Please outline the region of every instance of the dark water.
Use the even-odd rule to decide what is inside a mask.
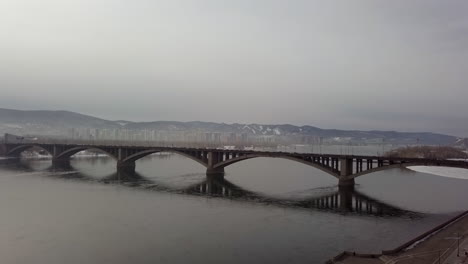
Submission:
[[[154,155],[137,162],[137,174],[116,173],[114,161],[108,158],[74,158],[69,167],[52,167],[50,160],[28,160],[3,162],[0,166],[0,264],[17,263],[201,263],[321,263],[343,250],[354,250],[373,252],[394,247],[436,225],[468,207],[468,180],[454,179],[397,169],[367,175],[357,179],[355,191],[339,191],[334,178],[309,166],[282,159],[253,159],[227,167],[225,180],[207,180],[204,168],[191,160],[175,155]]]

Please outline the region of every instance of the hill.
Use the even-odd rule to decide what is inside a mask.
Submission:
[[[247,137],[254,139],[273,141],[279,139],[299,143],[315,143],[319,142],[338,143],[363,143],[420,144],[451,145],[456,143],[458,139],[453,136],[427,132],[415,133],[388,131],[364,131],[329,129],[323,129],[312,126],[298,126],[287,124],[276,125],[272,124],[231,124],[195,121],[191,122],[165,121],[143,122],[136,122],[120,120],[112,121],[68,111],[29,111],[6,109],[0,109],[0,133],[9,133],[21,135],[40,135],[63,136],[70,135],[70,131],[86,131],[89,135],[90,131],[103,130],[108,134],[118,134],[122,131],[141,136],[139,131],[156,131],[155,133],[163,132],[173,135],[180,135],[189,133],[200,135],[200,133],[222,133],[228,136]]]

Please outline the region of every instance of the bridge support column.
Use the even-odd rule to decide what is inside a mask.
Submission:
[[[208,166],[207,171],[206,173],[207,177],[212,177],[219,178],[223,179],[224,177],[225,171],[224,173],[224,168],[214,168],[215,165],[220,162],[220,159],[222,162],[222,157],[219,152],[209,152],[207,156],[208,158]]]
[[[118,161],[117,164],[117,171],[129,172],[130,173],[135,172],[136,165],[134,161],[130,162],[124,162]]]
[[[219,162],[220,156],[218,152],[209,152],[207,156],[208,160],[208,164],[209,168],[212,168]]]
[[[354,178],[350,179],[342,178],[344,179],[339,179],[339,184],[338,182],[339,189],[354,189],[355,182]]]
[[[206,173],[207,177],[214,178],[223,179],[225,173],[224,168],[208,168]]]
[[[351,158],[341,158],[340,161],[340,172],[339,183],[338,185],[340,189],[345,188],[349,189],[349,188],[353,189],[355,184],[354,178],[350,178],[350,177],[353,173],[353,159]]]
[[[351,158],[341,158],[340,161],[340,176],[348,176],[352,175],[353,171],[353,159]]]
[[[55,170],[71,170],[72,168],[70,163],[70,159],[66,158],[52,158],[52,168]]]

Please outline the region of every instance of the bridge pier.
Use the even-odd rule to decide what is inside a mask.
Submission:
[[[124,162],[118,161],[117,164],[117,171],[121,171],[129,173],[131,173],[135,172],[136,165],[134,161],[130,162]]]
[[[338,182],[339,189],[354,189],[355,182],[354,178],[350,179],[349,179],[343,178],[345,179],[339,179],[339,184]]]
[[[225,173],[224,168],[214,168],[214,167],[218,162],[222,161],[223,155],[218,152],[214,152],[212,151],[207,154],[208,162],[208,166],[206,174],[208,178],[209,177],[219,178],[223,179]]]
[[[110,177],[104,178],[105,181],[113,182],[117,181],[118,182],[138,182],[145,179],[139,175],[139,174],[132,170],[120,169],[121,170],[117,170],[117,172]]]
[[[340,161],[340,174],[339,181],[338,185],[340,189],[342,188],[353,189],[355,184],[355,182],[354,178],[349,178],[353,173],[353,159],[351,158],[341,158]]]
[[[353,159],[351,158],[341,158],[340,161],[340,176],[349,176],[353,174]]]
[[[70,159],[64,159],[52,158],[52,168],[55,170],[71,170],[72,168],[70,161]]]
[[[224,177],[225,173],[224,168],[208,168],[206,172],[207,177],[212,178],[224,179]]]

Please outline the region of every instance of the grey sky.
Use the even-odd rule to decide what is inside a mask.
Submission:
[[[363,1],[201,0],[136,0],[132,1],[114,0],[1,0],[0,8],[0,107],[22,109],[65,109],[110,119],[204,121],[308,124],[326,128],[361,129],[385,129],[405,131],[429,131],[468,136],[468,1],[429,0]]]

